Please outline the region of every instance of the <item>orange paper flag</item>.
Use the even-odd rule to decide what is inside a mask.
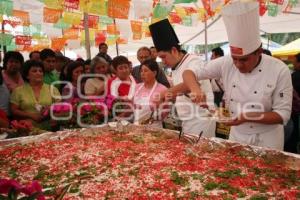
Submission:
[[[142,31],[142,22],[140,21],[131,21],[131,26],[132,32],[137,33],[143,32]]]
[[[112,24],[108,25],[107,26],[107,33],[113,35],[119,35],[120,33],[117,29],[116,25]]]
[[[66,39],[64,38],[55,38],[51,40],[51,48],[54,50],[62,50],[64,48],[66,41]]]
[[[63,31],[63,38],[68,39],[78,39],[79,37],[79,31],[78,29],[70,28],[71,29],[67,29]]]
[[[29,26],[30,24],[29,13],[24,11],[18,10],[13,10],[13,16],[19,19],[20,19],[21,23],[20,24],[24,26]]]
[[[62,10],[55,9],[44,7],[43,16],[44,17],[43,21],[47,23],[57,23],[59,19],[60,19],[62,14]]]
[[[130,4],[129,0],[108,0],[108,16],[113,18],[128,19],[129,10],[130,6]]]

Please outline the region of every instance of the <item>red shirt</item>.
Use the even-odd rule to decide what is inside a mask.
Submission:
[[[5,111],[1,109],[0,110],[0,119],[8,123],[9,121],[7,117],[7,115]]]
[[[120,84],[116,83],[121,81],[120,80],[118,77],[114,77],[108,80],[108,94],[110,95],[124,97],[124,96],[128,96],[130,90],[133,85],[135,85],[135,81],[132,77],[130,83],[128,82],[121,82]],[[113,89],[112,86],[113,84],[113,87],[118,87],[117,89]],[[132,85],[133,80],[134,82]],[[115,94],[116,93],[118,94]]]

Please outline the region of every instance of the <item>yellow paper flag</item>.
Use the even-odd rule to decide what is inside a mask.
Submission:
[[[80,9],[82,12],[86,12],[90,14],[103,15],[107,15],[107,2],[103,0],[80,0]]]
[[[176,6],[175,9],[176,13],[182,18],[187,15],[186,10],[182,7]]]
[[[68,12],[64,12],[63,17],[64,18],[62,18],[65,23],[75,25],[79,25],[81,21],[82,17],[82,13]]]
[[[89,29],[89,37],[90,41],[94,41],[95,39],[95,34],[96,30],[94,29]],[[85,31],[83,31],[85,30],[81,31],[81,42],[84,42],[85,40]]]
[[[47,7],[55,9],[62,9],[63,7],[63,0],[44,0],[44,3]]]

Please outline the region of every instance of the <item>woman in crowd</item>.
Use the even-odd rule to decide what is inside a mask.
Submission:
[[[126,99],[131,100],[133,97],[135,90],[136,82],[132,75],[131,77],[130,71],[129,60],[124,56],[117,56],[112,60],[112,64],[116,74],[116,76],[112,78],[108,81],[108,93],[114,96],[114,97]]]
[[[90,78],[88,79],[85,84],[85,94],[89,96],[100,96],[106,93],[105,92],[105,91],[108,79],[112,78],[110,74],[108,74],[108,67],[109,65],[105,59],[101,57],[96,56],[91,62],[91,73],[96,75],[94,76],[96,77]]]
[[[8,88],[11,93],[15,88],[16,88],[23,85],[25,83],[24,82],[21,75],[21,68],[24,62],[24,58],[23,58],[22,54],[16,51],[10,51],[6,53],[5,52],[3,63],[3,70],[2,74],[4,82]]]
[[[113,115],[115,115],[120,119],[131,121],[133,120],[133,112],[132,99],[134,95],[136,86],[136,82],[130,72],[129,60],[124,56],[116,56],[112,61],[112,65],[114,69],[115,73],[116,76],[112,78],[108,81],[108,95],[118,99],[119,103],[120,104],[114,104],[116,105],[112,108],[113,110]],[[120,108],[122,109],[117,109]]]
[[[46,130],[50,130],[51,126],[49,122],[43,114],[46,108],[55,102],[60,100],[60,95],[58,89],[43,82],[44,68],[41,62],[31,60],[24,63],[23,69],[23,77],[25,84],[15,89],[12,94],[10,99],[11,107],[12,114],[14,118],[19,119],[29,120],[37,127]]]
[[[71,83],[66,85],[65,86],[62,91],[62,96],[64,101],[70,101],[74,99],[75,98],[79,98],[79,90],[83,91],[82,90],[81,85],[80,83],[78,88],[78,83],[77,83],[79,78],[83,73],[84,68],[83,63],[78,61],[74,61],[74,62],[69,63],[67,67],[67,72],[66,79]]]
[[[166,91],[167,89],[165,86],[157,82],[157,75],[159,71],[159,67],[157,62],[151,59],[145,61],[141,64],[140,73],[141,78],[143,82],[137,85],[135,94],[133,100],[133,102],[135,106],[135,113],[134,111],[135,117],[134,115],[136,124],[137,123],[141,123],[146,117],[146,120],[151,117],[162,119],[157,115],[158,113],[157,111],[155,116],[152,114],[150,114],[154,112],[155,98],[162,92]],[[161,121],[157,121],[158,123],[154,124],[160,127],[162,125]]]

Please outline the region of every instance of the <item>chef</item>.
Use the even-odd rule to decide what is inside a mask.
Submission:
[[[287,123],[290,117],[292,101],[292,88],[290,72],[287,66],[279,60],[269,56],[262,54],[261,42],[259,32],[259,6],[257,2],[236,2],[226,6],[222,10],[222,16],[226,27],[228,38],[230,44],[231,56],[226,56],[212,61],[203,66],[193,66],[188,70],[183,73],[184,82],[191,92],[196,95],[195,101],[200,102],[204,101],[203,89],[199,88],[198,80],[215,78],[218,79],[222,78],[224,85],[226,104],[228,107],[232,118],[225,123],[232,126],[229,139],[238,142],[252,145],[266,147],[283,150],[284,138],[283,124]]]
[[[162,60],[165,65],[172,68],[172,76],[173,84],[178,84],[183,82],[182,73],[187,69],[193,66],[198,66],[203,64],[200,58],[194,55],[186,54],[183,53],[180,48],[179,41],[175,32],[168,20],[169,19],[164,19],[149,26],[153,41],[158,53],[158,55]],[[215,132],[216,124],[215,120],[208,118],[209,112],[207,108],[203,108],[198,105],[193,103],[189,97],[184,95],[181,95],[176,98],[175,104],[179,119],[182,121],[182,132],[194,135],[199,136],[200,134],[206,137],[211,137],[215,136]],[[208,102],[211,107],[215,106],[214,105],[213,94],[209,79],[200,81],[203,90],[208,98]]]

